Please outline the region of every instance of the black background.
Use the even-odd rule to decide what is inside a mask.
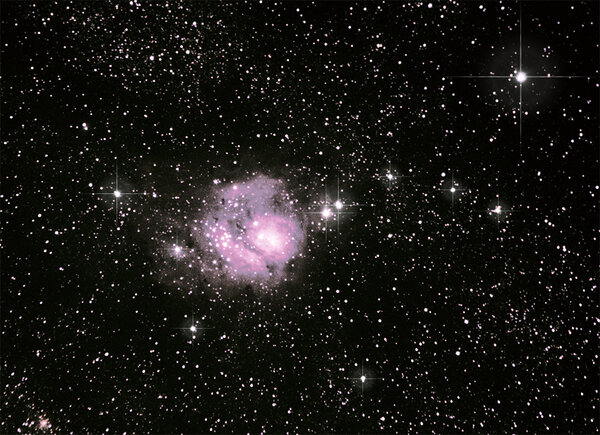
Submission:
[[[345,432],[598,432],[598,126],[599,4],[591,1],[470,2],[312,3],[241,3],[197,2],[141,5],[75,1],[54,3],[2,2],[2,205],[2,433],[43,431],[38,423],[47,418],[54,432]],[[212,284],[198,271],[189,271],[165,254],[164,245],[179,237],[199,250],[187,233],[214,179],[230,182],[258,173],[284,180],[301,214],[338,186],[352,213],[331,224],[327,239],[319,228],[320,216],[305,213],[306,247],[290,282],[272,285],[267,293],[255,286]],[[523,85],[523,135],[519,144],[519,88],[511,79],[465,79],[462,75],[509,75],[519,68],[519,8],[522,12],[523,70],[532,75],[584,76],[571,79],[528,79]],[[157,194],[124,198],[118,224],[111,200],[88,194],[113,187],[117,163],[121,183],[133,191]],[[210,328],[193,341],[182,329],[192,314]],[[499,221],[488,212],[499,198],[504,208],[514,210]],[[363,391],[354,379],[364,365],[373,378]],[[452,175],[465,190],[451,202],[447,189]],[[385,175],[390,163],[394,174],[411,175],[388,182]]]

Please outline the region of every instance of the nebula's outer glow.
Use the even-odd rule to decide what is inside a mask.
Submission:
[[[253,281],[276,280],[282,279],[289,262],[299,254],[304,238],[301,222],[293,210],[293,202],[285,191],[281,181],[263,176],[257,176],[247,181],[223,186],[215,189],[209,213],[203,219],[202,233],[203,244],[208,244],[210,253],[213,258],[212,263],[218,266],[221,271],[226,271],[230,278]]]

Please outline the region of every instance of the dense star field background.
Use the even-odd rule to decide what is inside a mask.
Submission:
[[[2,433],[386,432],[594,432],[599,430],[598,324],[599,3],[594,1],[451,1],[368,3],[168,2],[3,2],[1,6],[2,176],[1,351]],[[267,235],[250,231],[263,218],[270,229]],[[221,233],[237,239],[235,247],[222,245]],[[515,77],[520,70],[529,75],[522,84]],[[235,196],[250,189],[252,198]]]

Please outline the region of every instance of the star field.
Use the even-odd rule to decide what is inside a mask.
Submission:
[[[1,9],[1,177],[2,223],[1,294],[1,433],[591,433],[599,431],[599,349],[598,238],[600,67],[600,3],[593,1],[437,1],[427,2],[100,2],[2,2]]]

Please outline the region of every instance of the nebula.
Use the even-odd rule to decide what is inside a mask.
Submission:
[[[231,278],[244,281],[278,281],[284,278],[290,262],[300,254],[304,236],[301,221],[293,210],[294,202],[285,190],[282,181],[261,175],[245,181],[215,188],[208,208],[209,212],[203,219],[201,243],[208,246],[212,264]]]

